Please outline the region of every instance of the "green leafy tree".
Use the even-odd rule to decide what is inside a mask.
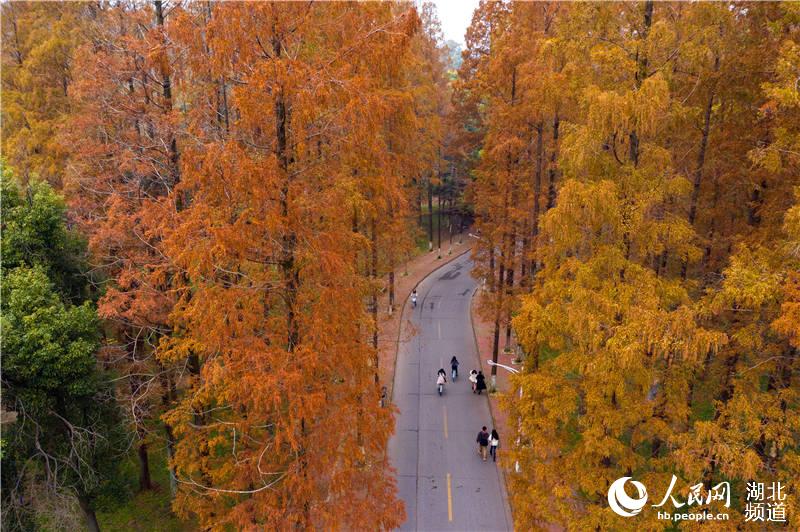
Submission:
[[[2,480],[4,485],[3,504],[3,527],[9,529],[41,527],[45,516],[36,515],[32,493],[25,489],[32,484],[43,487],[48,495],[58,498],[70,497],[77,502],[90,530],[99,530],[94,511],[104,498],[115,491],[115,453],[121,452],[117,413],[110,388],[97,368],[95,354],[100,345],[100,327],[93,303],[76,295],[81,281],[74,268],[78,261],[69,251],[79,250],[78,242],[65,228],[63,203],[47,184],[33,184],[21,192],[5,171],[2,176],[3,210],[3,253],[0,314],[2,326],[2,410],[16,413],[16,420],[3,430]],[[73,293],[72,301],[64,295]]]
[[[31,182],[21,191],[6,168],[4,168],[1,180],[3,208],[2,268],[4,273],[20,266],[39,266],[55,285],[55,290],[74,303],[88,296],[86,279],[80,273],[84,257],[85,244],[78,235],[67,230],[65,223],[65,206],[63,201],[48,184],[41,182]]]

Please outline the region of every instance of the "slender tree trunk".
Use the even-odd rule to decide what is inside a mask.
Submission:
[[[140,435],[140,441],[138,449],[138,456],[140,464],[139,475],[139,489],[143,491],[152,489],[152,485],[150,471],[148,451],[148,447],[142,435]]]
[[[489,277],[490,282],[489,287],[490,293],[494,293],[495,289],[495,271],[496,267],[495,254],[495,246],[494,242],[490,242],[489,257],[489,270],[490,268]]]
[[[448,212],[448,231],[449,243],[449,247],[452,248],[453,240],[453,231],[452,214],[452,210]],[[452,204],[450,208],[451,210],[452,208]]]
[[[536,124],[535,128],[537,136],[536,143],[536,168],[534,176],[532,220],[532,243],[531,247],[535,252],[536,248],[539,228],[541,198],[543,158],[543,123],[541,121]],[[537,270],[535,258],[530,257],[530,276],[533,277]],[[554,130],[554,137],[557,137],[557,130]],[[553,178],[552,176],[553,170],[551,167],[551,184]],[[554,127],[557,128],[557,117]],[[555,156],[555,150],[554,148],[553,159]]]
[[[522,233],[523,237],[522,242],[520,269],[520,276],[519,285],[521,289],[529,288],[530,284],[528,281],[529,270],[527,265],[532,254],[530,247],[530,238],[528,234],[530,230],[527,221],[523,221]]]
[[[506,274],[506,282],[507,298],[509,302],[513,296],[514,276],[514,267],[515,255],[514,250],[516,246],[515,240],[517,235],[513,234],[511,238],[512,242],[510,259],[510,266]],[[512,310],[510,305],[508,305],[506,320],[506,325],[505,348],[507,349],[511,347],[511,336],[512,334],[511,317]]]
[[[688,220],[691,226],[695,223],[699,195],[702,179],[706,152],[710,129],[710,122],[715,94],[713,92],[710,96],[705,109],[704,124],[702,132],[697,164],[694,174],[693,187]]]
[[[555,206],[556,194],[557,166],[559,133],[560,119],[558,113],[556,113],[553,122],[553,145],[550,159],[550,163],[548,173],[548,197],[546,209],[547,211]]]
[[[422,187],[420,186],[417,191],[417,196],[416,209],[418,214],[419,220],[419,226],[420,228],[424,227],[424,215],[422,207],[423,196]]]
[[[442,219],[442,198],[441,193],[438,196],[438,222],[437,226],[438,240],[438,256],[441,257],[442,239],[441,241]]]
[[[167,444],[167,452],[170,487],[170,493],[173,498],[177,492],[177,478],[174,466],[172,464],[175,453],[175,446],[176,440],[171,425],[165,422],[164,427]]]
[[[90,532],[100,532],[100,529],[95,512],[90,503],[87,496],[83,493],[79,493],[76,498],[77,498],[80,508],[86,520],[87,528]]]
[[[754,187],[751,194],[750,203],[748,210],[748,224],[754,227],[760,225],[761,219],[761,215],[760,210],[763,205],[763,190],[767,188],[767,184],[765,180],[762,180],[760,184]]]
[[[644,81],[648,76],[647,70],[648,66],[648,58],[641,46],[637,47],[636,56],[637,70],[635,74],[635,85],[637,89],[641,88]],[[654,5],[652,0],[647,0],[644,4],[643,24],[644,28],[639,40],[641,44],[646,40],[652,25],[652,18]],[[640,151],[640,140],[638,136],[638,132],[634,128],[629,135],[630,142],[629,151],[629,157],[634,166],[638,166]]]
[[[637,69],[635,73],[635,86],[637,90],[641,88],[643,82],[647,76],[647,71],[648,59],[641,46],[637,46],[636,57],[636,61]],[[633,166],[637,167],[639,163],[640,147],[640,141],[638,133],[635,129],[629,132],[629,159]],[[647,0],[644,5],[643,23],[644,28],[639,38],[640,43],[645,41],[649,33],[652,24],[653,4],[653,0]],[[626,261],[630,259],[632,245],[629,224],[629,217],[628,210],[626,207],[623,212],[623,241]],[[624,265],[620,272],[620,279],[625,280],[626,270]]]
[[[395,298],[395,273],[393,267],[389,274],[389,314],[393,313]]]
[[[224,119],[225,131],[228,134],[230,130],[229,117],[229,110],[227,98],[227,86],[223,77],[220,77],[220,89],[222,97],[222,115]]]
[[[713,214],[716,210],[717,204],[719,197],[720,190],[718,177],[715,175],[713,182],[713,189],[714,191],[712,200],[712,204],[710,212],[712,213],[706,247],[704,253],[702,268],[703,272],[707,272],[711,260],[712,250],[712,246],[714,239],[715,232],[716,218]]]
[[[161,73],[162,95],[164,99],[164,112],[167,114],[172,111],[173,101],[171,87],[171,74],[169,68],[169,59],[166,57],[161,62]],[[171,185],[174,186],[180,182],[179,154],[176,136],[171,131],[169,141],[169,146],[172,181]],[[160,32],[162,46],[166,46],[162,0],[155,0],[154,5],[156,17],[156,21]],[[163,53],[166,55],[166,49]]]
[[[693,183],[693,187],[690,204],[688,219],[689,224],[693,226],[696,218],[699,195],[701,186],[708,142],[710,131],[710,123],[716,91],[712,89],[707,102],[704,115],[704,121],[697,163],[694,174]],[[682,279],[685,280],[687,276],[688,262],[688,257],[684,257],[682,261],[681,272]],[[715,57],[715,72],[719,67],[719,57]]]
[[[491,378],[492,390],[496,385],[497,366],[495,365],[498,361],[499,353],[499,341],[501,325],[500,321],[502,308],[504,291],[502,287],[504,282],[504,275],[505,273],[503,253],[501,250],[501,258],[499,268],[499,277],[497,281],[498,288],[495,295],[496,299],[495,306],[493,330],[493,336],[492,359],[493,363],[491,370]]]
[[[173,498],[177,490],[177,480],[175,469],[172,462],[175,454],[175,437],[171,425],[164,421],[164,429],[167,445],[167,465],[169,474],[170,488],[170,493]],[[162,378],[163,386],[165,391],[162,396],[162,406],[165,410],[169,409],[176,397],[175,382],[160,364],[160,369],[162,373]]]
[[[509,212],[508,221],[511,227],[509,238],[507,258],[506,281],[505,285],[507,306],[505,319],[506,331],[504,349],[510,348],[512,332],[511,319],[514,290],[514,279],[517,250],[517,224],[515,218],[513,220]],[[512,186],[510,208],[516,206],[518,202],[518,191],[516,186]],[[519,161],[518,159],[514,161],[514,167],[518,167]]]
[[[428,182],[428,197],[429,223],[429,250],[432,251],[433,249],[433,213],[432,209],[433,205],[432,186],[432,179],[429,175]]]
[[[152,489],[148,450],[147,444],[145,442],[145,431],[140,417],[142,413],[135,406],[137,404],[136,397],[142,384],[142,380],[140,376],[139,362],[136,356],[139,346],[138,336],[134,331],[128,330],[124,333],[130,340],[126,346],[130,372],[129,377],[130,396],[131,401],[134,406],[133,417],[134,424],[139,442],[137,449],[137,456],[139,464],[139,489],[143,491]]]
[[[374,377],[376,385],[379,381],[378,364],[379,364],[378,347],[378,322],[377,283],[377,269],[378,245],[375,215],[371,217],[371,238],[372,242],[371,251],[371,268],[370,272],[374,287],[372,293],[371,309],[373,321],[373,333],[372,341],[375,352],[374,359],[374,368],[375,372]]]

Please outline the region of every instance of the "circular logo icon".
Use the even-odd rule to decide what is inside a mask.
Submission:
[[[647,502],[648,496],[645,486],[639,482],[631,479],[631,482],[637,490],[638,494],[638,498],[629,497],[625,492],[624,485],[632,477],[621,477],[612,483],[608,492],[608,501],[611,508],[616,514],[625,517],[630,517],[638,514]]]

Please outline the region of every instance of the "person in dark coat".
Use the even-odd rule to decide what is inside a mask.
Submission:
[[[478,451],[483,461],[487,461],[487,450],[489,445],[490,435],[487,431],[487,427],[483,426],[481,430],[478,434],[476,440],[479,446]]]
[[[477,376],[476,389],[478,394],[481,394],[482,390],[488,389],[487,388],[485,380],[485,377],[482,372],[483,371],[479,371]]]

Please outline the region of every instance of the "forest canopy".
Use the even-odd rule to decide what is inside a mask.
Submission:
[[[608,509],[607,494],[616,478],[633,477],[649,486],[734,486],[730,508],[710,498],[708,509],[731,513],[725,526],[742,528],[750,520],[743,494],[747,483],[758,479],[787,485],[786,526],[800,529],[800,75],[800,4],[793,2],[517,2],[481,0],[462,43],[445,42],[434,4],[426,2],[123,2],[3,2],[2,20],[2,527],[7,530],[101,528],[109,514],[143,495],[161,502],[171,524],[188,529],[393,529],[407,518],[387,453],[398,409],[385,405],[379,303],[386,293],[390,315],[395,309],[395,275],[413,255],[442,249],[442,227],[472,220],[472,275],[484,283],[474,304],[491,326],[492,356],[518,345],[521,370],[500,400],[510,427],[502,453],[516,529],[614,530],[664,528],[653,511],[629,522]]]

